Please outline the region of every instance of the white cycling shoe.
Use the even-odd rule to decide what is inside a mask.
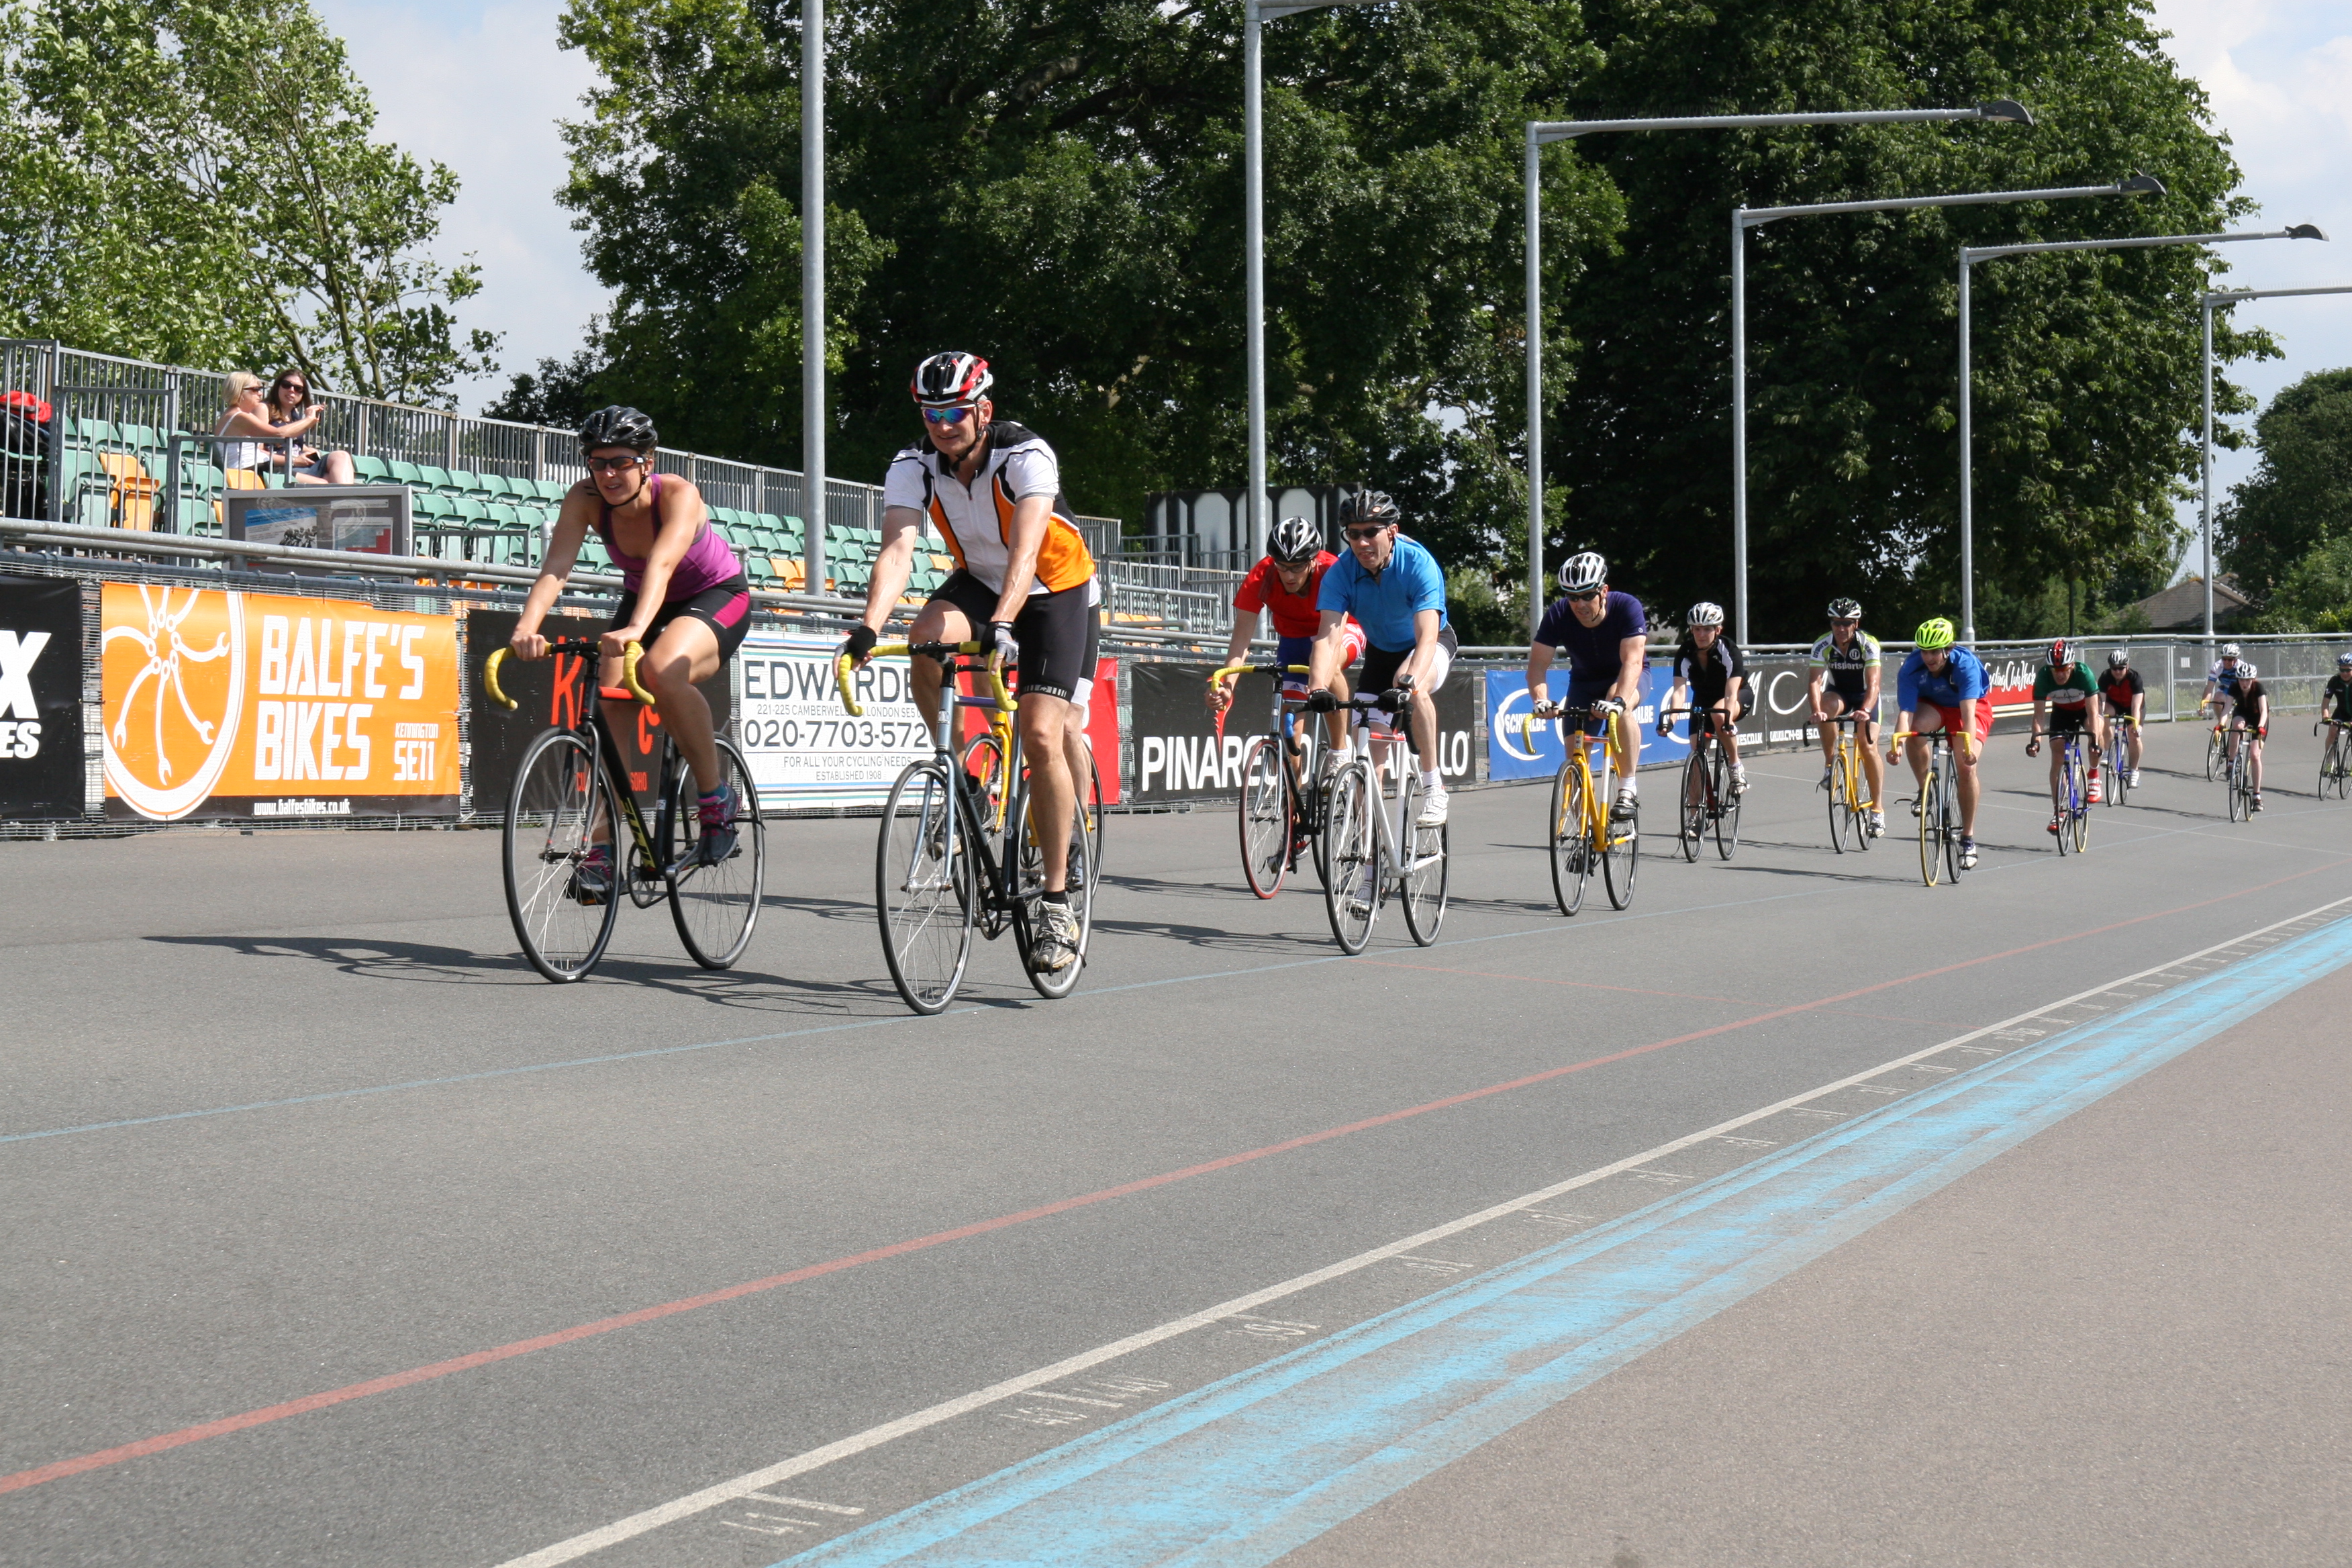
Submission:
[[[1446,823],[1449,806],[1448,794],[1442,786],[1424,793],[1414,825],[1418,827],[1432,827],[1442,826]]]

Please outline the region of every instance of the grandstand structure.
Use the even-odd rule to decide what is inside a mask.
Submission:
[[[80,351],[49,340],[0,340],[0,516],[158,533],[216,537],[227,491],[284,484],[265,470],[223,468],[214,427],[223,411],[226,372],[191,369]],[[563,494],[584,474],[572,431],[320,392],[324,414],[305,444],[352,453],[359,483],[406,486],[418,554],[510,566],[537,565]],[[807,583],[809,498],[802,473],[664,447],[656,456],[658,469],[691,479],[708,500],[715,525],[742,557],[755,589],[802,595],[863,598],[881,541],[880,487],[828,479],[823,500],[824,582]],[[1120,522],[1087,517],[1078,521],[1103,567],[1108,610],[1129,625],[1207,629],[1224,621],[1233,575],[1120,561]],[[927,536],[908,593],[926,595],[954,566],[940,540]],[[610,571],[603,546],[592,532],[580,565]]]

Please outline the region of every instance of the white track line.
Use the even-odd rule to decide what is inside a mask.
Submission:
[[[2224,950],[2352,902],[2348,897],[2032,1009],[1478,1212],[890,1421],[752,1472],[711,1486],[500,1564],[499,1568],[552,1568],[1001,1401],[1451,1237],[1830,1094],[2137,980]]]

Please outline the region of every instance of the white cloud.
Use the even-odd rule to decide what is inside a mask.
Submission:
[[[580,53],[558,49],[555,36],[560,0],[443,0],[440,5],[392,5],[362,0],[318,0],[322,17],[345,40],[352,67],[368,87],[378,111],[378,132],[415,155],[450,166],[462,182],[458,200],[446,213],[435,252],[452,264],[469,251],[483,268],[484,290],[460,309],[460,324],[503,332],[500,376],[458,388],[460,406],[476,408],[504,387],[509,374],[546,356],[567,357],[579,345],[587,318],[603,308],[606,295],[582,264],[580,240],[554,194],[568,172],[557,121],[582,116],[580,100],[595,78]]]

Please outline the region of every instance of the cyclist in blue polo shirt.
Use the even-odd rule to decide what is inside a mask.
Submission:
[[[1365,489],[1342,498],[1339,515],[1349,551],[1324,571],[1318,592],[1319,627],[1310,660],[1308,709],[1328,713],[1339,705],[1330,689],[1344,665],[1350,615],[1369,642],[1356,684],[1361,692],[1387,692],[1410,683],[1409,712],[1412,741],[1421,759],[1423,803],[1415,826],[1443,826],[1449,803],[1437,769],[1437,735],[1433,696],[1444,683],[1458,640],[1446,618],[1444,573],[1426,548],[1399,534],[1400,511],[1387,494]]]
[[[1957,630],[1948,618],[1938,616],[1921,624],[1915,635],[1916,651],[1907,657],[1898,672],[1896,731],[1912,735],[1906,747],[1910,766],[1924,793],[1929,749],[1920,735],[1941,730],[1950,735],[1957,763],[1957,794],[1962,815],[1961,868],[1973,869],[1979,854],[1972,831],[1982,788],[1977,761],[1993,721],[1989,673],[1978,657],[1957,642]],[[1920,800],[1914,796],[1914,816],[1920,814]],[[1888,761],[1895,760],[1892,739]]]

